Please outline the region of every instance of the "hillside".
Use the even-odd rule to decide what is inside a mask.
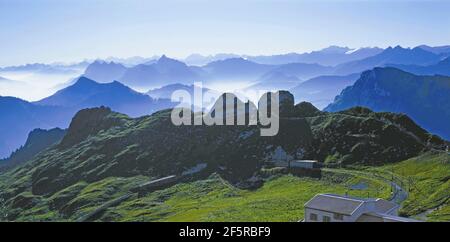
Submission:
[[[364,106],[376,111],[383,111],[407,114],[422,127],[430,132],[441,136],[450,140],[450,127],[447,122],[450,118],[450,78],[443,76],[418,76],[393,68],[376,68],[372,70],[364,72],[354,85],[347,88],[335,99],[334,103],[330,104],[325,110],[334,112],[350,108],[356,106]]]
[[[162,111],[149,116],[133,119],[105,108],[98,108],[82,110],[75,116],[65,136],[59,145],[39,155],[24,165],[0,176],[0,194],[9,210],[8,215],[3,219],[14,220],[31,219],[54,220],[75,219],[105,202],[125,195],[129,190],[148,180],[174,174],[180,174],[199,166],[205,167],[200,173],[189,178],[194,180],[203,179],[215,172],[235,187],[259,187],[262,183],[249,179],[259,173],[266,161],[272,160],[280,149],[295,158],[315,159],[332,164],[374,164],[379,165],[404,160],[416,156],[429,149],[443,149],[446,143],[437,137],[431,135],[416,125],[406,116],[387,113],[375,113],[365,109],[353,109],[339,113],[324,113],[305,103],[293,106],[287,102],[283,110],[290,109],[289,116],[282,115],[279,134],[273,137],[261,137],[257,126],[174,126],[170,120],[170,110]],[[123,206],[140,206],[143,210],[154,203],[152,199],[147,203],[138,201],[134,202],[128,200]],[[104,219],[122,220],[128,217],[120,212]],[[163,209],[153,213],[164,213]],[[206,189],[212,189],[202,185]]]
[[[406,188],[409,195],[399,212],[404,216],[412,216],[418,219],[436,221],[450,221],[450,184],[449,180],[450,168],[450,155],[446,152],[431,152],[397,163],[375,168],[368,168],[368,171],[379,174],[381,174],[390,179],[394,177],[395,180]]]
[[[59,143],[62,139],[66,132],[64,130],[57,128],[49,130],[36,129],[30,132],[28,136],[27,140],[24,145],[12,153],[8,158],[4,159],[0,159],[0,170],[17,166],[31,159],[40,152],[54,144]]]

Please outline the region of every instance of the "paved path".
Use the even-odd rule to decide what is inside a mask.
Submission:
[[[392,181],[382,176],[375,173],[362,171],[358,170],[334,169],[336,168],[324,168],[321,170],[325,171],[337,173],[341,173],[351,175],[360,175],[364,177],[364,176],[370,178],[375,178],[383,181],[387,183],[392,187],[393,191],[391,198],[388,200],[394,202],[399,205],[404,201],[407,199],[408,195],[407,191],[394,181]]]

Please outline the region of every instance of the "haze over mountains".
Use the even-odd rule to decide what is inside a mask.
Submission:
[[[0,157],[5,157],[25,143],[28,133],[36,128],[48,129],[57,127],[66,128],[73,115],[80,109],[105,105],[116,111],[135,117],[174,106],[168,99],[171,92],[178,88],[192,92],[194,82],[202,81],[204,90],[217,89],[217,96],[226,91],[264,91],[291,90],[297,102],[307,101],[322,109],[331,103],[346,87],[354,84],[362,72],[378,67],[394,67],[418,75],[450,75],[450,46],[429,47],[424,45],[413,48],[391,47],[386,49],[374,48],[351,49],[346,47],[331,46],[322,50],[301,54],[295,53],[267,56],[254,56],[230,54],[220,54],[212,56],[192,55],[183,60],[172,59],[166,56],[156,57],[108,58],[104,60],[88,61],[72,64],[33,64],[0,68],[0,110]],[[400,108],[396,105],[387,110],[387,104],[382,107],[374,105],[380,97],[375,95],[363,96],[375,88],[369,85],[357,88],[362,100],[352,101],[343,93],[341,98],[327,109],[333,111],[356,105],[364,105],[379,110],[405,112],[428,130],[448,138],[444,125],[430,118],[426,123],[413,110]],[[430,86],[421,93],[409,93],[411,97],[418,95],[421,101],[417,107],[431,110],[429,116],[445,105],[429,102],[438,91]],[[420,86],[410,87],[410,83],[403,81],[404,75],[397,75],[396,71],[382,76],[390,83],[402,83],[398,88],[412,91]],[[440,85],[439,95],[448,97],[448,86]],[[31,100],[39,100],[34,102],[6,96],[22,97],[21,92],[26,97],[32,96]],[[402,99],[407,93],[392,92],[396,98]],[[437,77],[426,77],[425,82],[430,80]]]
[[[15,149],[23,145],[29,132],[36,128],[50,129],[55,127],[66,128],[73,116],[78,110],[90,107],[107,106],[113,109],[134,117],[150,114],[158,110],[172,107],[176,104],[167,99],[153,99],[148,96],[135,91],[118,82],[107,83],[101,84],[81,76],[74,85],[72,85],[59,91],[53,95],[36,102],[30,102],[16,98],[10,97],[0,97],[0,141],[0,157],[6,157]]]
[[[429,65],[437,62],[441,60],[443,56],[429,52],[418,47],[410,49],[411,48],[403,48],[399,46],[393,47],[395,48],[390,47],[385,50],[379,54],[363,59],[342,64],[337,66],[335,70],[335,74],[346,74],[360,72],[375,67],[384,66],[388,64]]]
[[[154,88],[176,83],[191,84],[195,81],[209,82],[220,81],[249,81],[249,86],[257,83],[272,71],[280,74],[305,80],[324,75],[332,75],[345,76],[377,67],[392,65],[433,65],[446,58],[446,49],[442,47],[432,52],[423,49],[419,47],[414,48],[390,47],[384,50],[377,48],[365,48],[354,50],[342,47],[333,46],[319,51],[302,54],[297,54],[278,55],[262,57],[227,55],[211,56],[212,61],[200,66],[192,66],[180,61],[163,56],[154,62],[141,64],[127,68],[121,64],[115,63],[94,62],[87,68],[85,75],[90,78],[97,79],[102,82],[107,82],[118,80],[134,88]],[[293,55],[299,58],[291,58]],[[329,60],[334,60],[333,64]]]
[[[220,54],[205,56],[198,54],[194,54],[189,56],[183,60],[186,64],[200,66],[205,65],[211,62],[233,58],[237,58],[241,57],[256,63],[273,65],[277,65],[293,63],[322,64],[320,65],[332,66],[351,61],[361,59],[375,55],[383,51],[383,49],[376,47],[359,48],[353,49],[347,47],[331,46],[321,50],[304,53],[292,53],[273,55],[261,55],[257,56],[230,54]]]
[[[325,108],[328,104],[332,103],[334,99],[345,87],[353,85],[355,81],[359,78],[360,74],[357,73],[344,76],[338,76],[330,75],[320,76],[313,78],[301,83],[290,89],[296,98],[297,96],[297,101],[307,101],[313,103],[316,107],[321,109]]]
[[[447,57],[447,58],[435,64],[427,65],[426,66],[418,65],[392,64],[388,66],[391,66],[409,72],[419,75],[441,75],[450,76],[450,57]]]

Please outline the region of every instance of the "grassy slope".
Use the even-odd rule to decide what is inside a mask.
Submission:
[[[231,186],[217,176],[212,176],[208,179],[184,184],[180,184],[164,190],[152,193],[140,198],[136,197],[125,202],[115,208],[111,208],[101,219],[106,220],[133,221],[297,221],[303,218],[304,212],[303,205],[317,193],[333,193],[344,194],[348,191],[349,195],[362,196],[367,195],[367,190],[349,190],[349,186],[363,182],[367,183],[369,191],[382,190],[387,197],[389,187],[360,178],[345,178],[342,184],[333,183],[327,180],[321,180],[309,178],[300,178],[289,175],[275,177],[266,182],[264,186],[254,191],[241,190]]]
[[[398,163],[377,168],[369,168],[369,170],[386,174],[386,177],[392,177],[392,172],[398,182],[402,183],[402,186],[409,190],[409,197],[402,205],[400,213],[407,216],[414,216],[424,212],[429,213],[426,217],[427,220],[438,221],[450,221],[450,155],[443,153],[425,153],[427,154]],[[419,218],[424,218],[422,214]]]
[[[328,174],[322,180],[309,178],[301,178],[289,175],[276,176],[271,178],[260,188],[254,191],[243,190],[232,186],[217,175],[213,175],[207,179],[188,183],[184,183],[140,197],[134,196],[116,207],[111,208],[99,219],[107,221],[262,221],[296,221],[303,218],[303,205],[317,193],[336,193],[343,194],[348,193],[355,196],[366,196],[367,192],[382,191],[383,196],[389,196],[389,188],[383,184],[360,177],[337,176]],[[146,181],[146,177],[116,178],[111,177],[91,184],[80,182],[62,190],[48,198],[33,195],[28,192],[24,192],[19,195],[26,197],[31,197],[33,202],[25,203],[31,206],[21,212],[17,220],[22,221],[75,220],[105,203],[126,193],[129,188]],[[352,190],[348,188],[353,185],[363,183],[368,185],[367,190]]]
[[[2,212],[2,201],[0,201],[0,220],[6,220],[4,216],[13,213],[18,212],[18,216],[13,220],[20,221],[73,221],[94,210],[103,204],[124,194],[132,187],[142,183],[148,181],[149,177],[137,176],[132,178],[110,177],[93,183],[89,183],[82,181],[63,189],[49,197],[40,196],[36,196],[27,191],[20,193],[14,200],[17,205],[10,207]]]
[[[450,221],[450,180],[450,156],[445,153],[427,153],[418,157],[394,164],[373,168],[367,168],[360,171],[345,171],[326,175],[322,180],[289,176],[282,176],[267,181],[263,187],[255,191],[245,191],[229,186],[216,176],[208,180],[178,185],[168,189],[150,194],[144,197],[131,199],[118,207],[110,209],[103,219],[109,219],[125,221],[133,220],[152,221],[295,221],[303,217],[303,204],[317,193],[334,193],[343,194],[348,191],[350,195],[363,197],[368,195],[388,198],[390,194],[390,189],[388,184],[379,177],[382,176],[389,180],[393,172],[396,182],[409,191],[409,198],[402,204],[401,215],[414,217],[431,221]],[[348,190],[353,185],[362,183],[367,184],[368,188],[364,190]],[[374,173],[366,177],[364,173]],[[352,175],[351,179],[346,175]]]
[[[239,189],[232,186],[215,174],[204,180],[180,184],[139,197],[135,195],[116,207],[109,208],[99,219],[105,221],[296,221],[303,218],[304,203],[318,193],[336,193],[364,197],[368,194],[385,198],[390,196],[389,184],[376,177],[363,174],[372,173],[390,179],[392,171],[398,183],[403,182],[403,187],[411,188],[410,195],[403,205],[401,211],[402,215],[415,216],[426,211],[426,219],[434,221],[450,221],[449,206],[450,189],[449,185],[450,163],[450,156],[442,153],[438,154],[428,153],[418,157],[394,164],[373,168],[366,168],[360,171],[324,172],[323,179],[303,178],[286,175],[278,175],[267,180],[262,188],[252,191]],[[60,191],[49,197],[35,196],[28,191],[21,192],[17,210],[22,210],[17,220],[55,220],[60,221],[75,220],[105,203],[125,194],[129,188],[148,180],[148,177],[139,176],[128,178],[110,177],[91,184],[82,181]],[[361,190],[348,189],[357,184],[365,184],[369,188]],[[0,183],[10,183],[0,176]],[[2,210],[0,200],[0,213],[12,212]],[[23,210],[24,206],[30,206]]]

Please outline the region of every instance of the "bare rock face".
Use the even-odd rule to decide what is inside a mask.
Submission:
[[[294,107],[294,97],[290,92],[286,91],[278,91],[280,107],[280,117],[287,116],[291,116],[293,115]]]
[[[78,112],[73,118],[66,135],[60,143],[60,147],[69,147],[85,139],[90,135],[97,134],[101,130],[106,130],[116,125],[121,124],[123,120],[122,117],[115,117],[113,113],[110,108],[104,107],[103,106],[98,108],[85,109]]]
[[[279,91],[275,93],[269,92],[263,95],[260,99],[258,103],[259,110],[262,106],[267,104],[268,108],[267,107],[268,113],[270,116],[270,111],[272,106],[271,99],[273,94],[278,94],[279,110],[279,116],[282,117],[289,117],[293,116],[294,112],[294,96],[288,91]]]

